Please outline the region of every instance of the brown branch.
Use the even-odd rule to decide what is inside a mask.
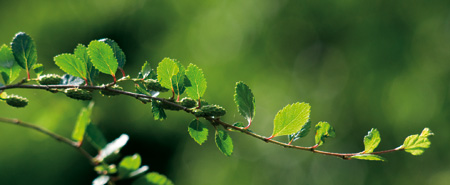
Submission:
[[[78,143],[71,140],[65,137],[61,136],[46,129],[35,125],[33,124],[27,123],[17,119],[13,119],[0,117],[0,122],[13,124],[14,125],[22,126],[23,127],[32,129],[36,131],[44,134],[56,140],[66,144],[76,149],[77,150],[84,156],[93,164],[95,165],[96,163],[94,159],[87,151],[80,147],[79,147]]]

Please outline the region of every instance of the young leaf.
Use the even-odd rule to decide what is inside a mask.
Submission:
[[[79,59],[83,61],[86,65],[85,67],[86,69],[86,77],[92,86],[93,85],[95,81],[97,76],[98,76],[99,72],[93,65],[89,57],[88,52],[88,48],[85,46],[81,44],[78,44],[74,51],[74,55]]]
[[[92,184],[95,185],[103,185],[107,184],[110,179],[110,177],[106,175],[102,175],[93,180]]]
[[[193,119],[189,125],[188,130],[188,131],[191,137],[200,145],[206,141],[207,139],[208,134],[208,130],[206,126],[199,121],[198,119]]]
[[[215,141],[217,146],[222,153],[227,156],[231,156],[231,155],[233,151],[233,145],[231,137],[230,137],[226,131],[220,130],[216,130],[215,135]]]
[[[163,87],[168,88],[173,90],[172,87],[172,77],[176,75],[179,71],[179,67],[178,66],[174,60],[169,58],[164,58],[159,64],[157,68],[157,76],[158,80]]]
[[[426,149],[430,147],[431,143],[428,138],[428,136],[435,135],[428,129],[430,128],[424,128],[424,129],[420,135],[417,135],[419,134],[409,136],[405,139],[404,143],[400,148],[404,149],[407,152],[412,154],[413,155],[422,155],[425,150]]]
[[[104,136],[100,130],[93,124],[88,124],[86,128],[86,135],[88,140],[93,146],[99,150],[103,149],[107,144],[106,138]]]
[[[276,114],[274,121],[274,128],[273,133],[271,137],[272,138],[276,136],[287,135],[293,134],[299,131],[303,126],[305,124],[308,122],[310,113],[310,105],[307,103],[301,103],[297,102],[297,103],[292,104],[285,107]]]
[[[374,128],[372,128],[364,138],[364,144],[365,148],[364,153],[371,153],[376,149],[379,144],[381,140],[380,135],[378,130]]]
[[[152,91],[147,89],[141,82],[137,82],[135,85],[136,91],[137,93],[142,94],[143,94],[154,97],[158,96],[160,92],[156,91]]]
[[[304,137],[309,133],[311,126],[311,122],[309,121],[303,125],[301,129],[301,130],[296,133],[289,135],[288,136],[289,144],[299,139]]]
[[[173,185],[173,182],[165,176],[160,174],[156,172],[150,172],[152,173],[147,173],[146,175],[139,178],[132,183],[132,185]]]
[[[109,45],[112,49],[114,53],[115,58],[116,58],[118,63],[118,67],[123,68],[126,62],[126,58],[124,53],[117,43],[113,40],[108,38],[103,38],[105,39],[101,39],[98,41],[104,42]]]
[[[79,77],[85,79],[83,80],[87,80],[86,77],[86,65],[85,61],[81,60],[74,55],[70,54],[62,54],[54,57],[55,64],[59,66],[63,71],[73,76]]]
[[[94,67],[100,71],[101,72],[107,74],[109,74],[115,78],[115,73],[117,70],[118,64],[117,60],[114,56],[114,53],[110,46],[106,43],[94,40],[95,41],[91,41],[88,47],[88,54]]]
[[[195,100],[199,100],[203,95],[205,92],[207,85],[206,80],[201,69],[200,69],[195,65],[191,63],[188,67],[185,73],[190,82],[191,86],[186,88],[186,92],[188,96]]]
[[[172,89],[173,89],[175,94],[177,97],[177,101],[179,101],[180,95],[183,94],[186,88],[185,83],[185,78],[187,78],[185,74],[185,70],[184,66],[180,63],[178,61],[174,60],[177,65],[179,69],[179,72],[175,75],[172,78]]]
[[[42,74],[44,69],[43,64],[38,63],[33,66],[33,70],[38,78],[41,74]]]
[[[73,85],[75,86],[83,84],[85,81],[81,78],[77,77],[67,74],[66,74],[62,76],[62,81],[61,85]]]
[[[150,75],[153,73],[153,69],[151,67],[148,63],[147,60],[143,65],[140,72],[139,73],[137,78],[146,80],[145,79],[149,78],[151,79],[153,75]]]
[[[118,173],[120,178],[121,177],[128,177],[130,173],[138,169],[141,164],[141,158],[139,154],[135,154],[132,156],[127,156],[123,158],[119,164]]]
[[[242,82],[238,82],[236,85],[235,90],[234,100],[237,106],[239,113],[247,120],[249,124],[247,127],[250,126],[251,122],[255,115],[255,100],[254,96],[252,92],[248,86]]]
[[[334,129],[329,123],[325,122],[319,122],[315,127],[316,131],[315,140],[315,142],[317,146],[321,146],[324,142],[326,137],[327,138],[330,137],[335,137],[335,133]]]
[[[72,139],[74,139],[76,141],[80,142],[83,140],[87,125],[91,122],[91,120],[90,118],[94,104],[94,102],[91,102],[88,106],[88,107],[82,109],[79,115],[74,129],[72,135]]]
[[[16,34],[11,43],[11,46],[15,59],[20,66],[21,67],[27,71],[28,78],[30,78],[29,73],[29,71],[37,61],[37,52],[35,43],[30,36],[23,32],[20,32]]]
[[[385,158],[382,157],[377,155],[369,154],[359,154],[361,155],[356,155],[349,158],[353,159],[368,160],[377,161],[385,161]]]
[[[5,83],[6,84],[8,84],[15,80],[20,74],[21,68],[15,60],[13,53],[10,47],[6,46],[7,45],[2,45],[0,48],[0,72],[2,76]]]
[[[161,106],[160,103],[155,100],[152,100],[152,111],[154,119],[155,120],[157,120],[162,121],[166,119],[167,117],[164,110]]]
[[[115,153],[118,153],[122,147],[126,145],[127,141],[129,140],[129,136],[126,134],[122,134],[120,137],[109,143],[102,149],[96,157],[97,160],[102,161],[107,157]]]

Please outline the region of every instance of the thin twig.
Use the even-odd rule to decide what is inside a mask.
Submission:
[[[65,137],[61,136],[46,129],[35,125],[33,124],[27,123],[17,119],[13,119],[0,117],[0,122],[7,123],[24,127],[29,128],[44,134],[56,140],[66,144],[76,149],[77,150],[84,156],[93,164],[97,164],[96,163],[94,159],[87,151],[80,147],[79,147],[78,143],[71,140]]]

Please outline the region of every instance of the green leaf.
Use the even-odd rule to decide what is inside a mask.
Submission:
[[[37,61],[37,52],[35,43],[30,36],[23,32],[20,32],[15,35],[11,44],[12,51],[14,55],[15,59],[20,66],[21,67],[26,70],[29,71]]]
[[[168,88],[173,90],[172,87],[172,77],[176,75],[179,72],[179,68],[176,62],[172,59],[168,58],[164,58],[159,64],[157,68],[157,76],[158,80],[163,87]]]
[[[186,88],[186,92],[188,96],[195,100],[199,100],[203,95],[205,92],[207,85],[206,80],[203,74],[203,71],[200,69],[195,65],[191,63],[188,67],[185,73],[190,82],[191,86]]]
[[[139,154],[135,154],[132,156],[127,156],[123,158],[119,164],[118,173],[120,178],[121,177],[128,177],[130,173],[138,169],[141,164],[141,157]]]
[[[273,132],[272,137],[284,135],[288,135],[293,134],[299,131],[303,126],[305,124],[308,122],[310,113],[310,105],[307,103],[301,103],[297,102],[297,103],[292,104],[285,107],[276,114],[274,121],[274,128]]]
[[[80,142],[83,140],[87,125],[90,124],[91,120],[90,118],[94,104],[94,102],[91,102],[87,107],[82,109],[79,115],[74,129],[72,135],[72,139],[74,139],[76,141]]]
[[[405,139],[404,144],[399,147],[403,149],[407,152],[412,154],[413,155],[422,155],[425,150],[426,149],[430,147],[431,143],[428,138],[430,136],[435,135],[428,129],[430,128],[424,128],[424,129],[420,135],[417,135],[419,134],[409,136]]]
[[[147,61],[146,61],[141,68],[141,71],[139,73],[137,78],[141,79],[145,79],[144,80],[149,78],[152,79],[153,75],[150,74],[154,73],[153,69],[151,67],[148,63]]]
[[[188,128],[188,131],[191,137],[200,145],[206,141],[207,139],[208,134],[208,130],[206,126],[197,119],[195,119],[191,121]]]
[[[380,135],[378,130],[374,128],[372,128],[364,138],[364,144],[365,148],[364,153],[371,153],[376,149],[379,144],[381,140]]]
[[[123,68],[126,62],[126,58],[124,53],[117,43],[113,40],[108,38],[105,38],[98,41],[104,42],[109,45],[112,49],[115,57],[116,58],[118,63],[118,67]]]
[[[107,144],[107,140],[106,139],[100,130],[93,124],[88,124],[86,128],[86,135],[88,140],[93,146],[99,150],[103,149]]]
[[[93,180],[92,184],[95,185],[104,185],[108,183],[110,179],[110,177],[106,175],[102,175]]]
[[[331,137],[335,137],[335,133],[334,129],[329,123],[325,122],[319,122],[315,127],[316,131],[315,140],[316,145],[320,146],[324,143],[325,139],[326,138]]]
[[[186,89],[185,78],[187,78],[185,74],[185,70],[184,66],[180,63],[178,61],[174,60],[177,65],[179,69],[179,72],[175,75],[172,78],[172,89],[173,89],[176,96],[177,96],[177,100],[179,100],[180,95],[183,94]]]
[[[301,129],[301,130],[296,133],[289,135],[288,134],[288,139],[290,143],[291,143],[299,139],[304,137],[309,133],[311,126],[311,122],[309,121],[303,125]]]
[[[66,74],[62,76],[62,81],[61,85],[73,85],[75,86],[83,84],[85,81],[81,78],[77,77],[67,74]]]
[[[102,161],[109,156],[115,153],[118,153],[123,146],[125,146],[129,139],[129,136],[126,134],[122,134],[120,137],[109,143],[102,149],[96,157],[96,158],[98,161]]]
[[[255,100],[254,96],[252,92],[248,86],[242,82],[238,82],[236,85],[235,90],[234,100],[237,106],[239,112],[248,122],[250,124],[255,115]]]
[[[132,185],[173,185],[173,182],[165,176],[160,174],[156,172],[150,172],[152,173],[147,173],[146,175],[139,178],[132,183]]]
[[[41,74],[42,74],[44,69],[43,64],[38,63],[33,66],[33,70],[38,78]]]
[[[11,48],[6,45],[2,45],[0,48],[0,72],[2,76],[5,83],[6,84],[8,84],[14,81],[20,74],[21,68],[15,60],[13,53],[11,49]]]
[[[91,41],[88,47],[88,54],[94,67],[100,71],[101,72],[106,74],[110,74],[111,76],[115,77],[115,73],[117,70],[118,64],[117,60],[114,55],[114,53],[110,46],[106,43],[94,40],[95,41]]]
[[[152,111],[154,119],[154,120],[158,120],[161,121],[165,120],[167,117],[164,110],[161,106],[161,103],[156,101],[157,100],[152,100],[152,104],[151,102],[152,107]]]
[[[54,57],[54,60],[56,64],[57,65],[65,72],[73,76],[79,77],[85,79],[86,81],[86,63],[75,56],[76,55],[70,54],[61,54],[59,55]]]
[[[353,159],[368,160],[377,161],[386,161],[385,158],[382,157],[377,155],[369,154],[359,154],[361,155],[356,155],[349,158]]]
[[[85,46],[81,44],[78,44],[74,51],[74,54],[75,56],[86,64],[85,69],[86,67],[86,77],[88,81],[92,85],[94,84],[99,72],[93,65],[89,57],[88,52],[88,48]]]
[[[220,130],[216,130],[215,135],[215,141],[217,146],[222,153],[227,156],[231,156],[231,155],[233,151],[233,145],[231,137],[230,137],[226,131]]]

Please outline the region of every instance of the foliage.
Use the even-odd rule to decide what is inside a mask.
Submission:
[[[0,100],[14,107],[24,107],[28,105],[28,99],[15,95],[7,95],[5,90],[16,88],[26,88],[43,89],[56,93],[65,93],[68,97],[80,100],[91,100],[93,91],[98,91],[105,96],[120,95],[131,96],[145,104],[148,103],[155,120],[165,120],[167,116],[165,110],[183,111],[196,117],[188,125],[188,133],[200,146],[206,141],[209,134],[209,127],[201,122],[201,118],[209,121],[214,129],[215,142],[220,152],[227,156],[231,156],[233,152],[233,142],[228,131],[236,131],[280,146],[349,159],[384,161],[380,154],[404,150],[414,155],[421,155],[431,144],[428,137],[434,134],[426,127],[420,135],[412,135],[407,137],[401,146],[391,150],[375,151],[381,140],[379,131],[375,129],[370,130],[364,138],[364,151],[356,153],[336,153],[317,150],[318,147],[324,144],[326,139],[335,137],[335,130],[329,123],[321,121],[315,125],[315,145],[308,147],[293,145],[293,142],[308,135],[312,125],[310,117],[311,106],[304,102],[297,102],[286,106],[277,113],[274,119],[274,127],[271,137],[261,136],[248,129],[255,116],[255,98],[249,86],[242,82],[236,83],[234,98],[238,112],[249,122],[246,127],[241,123],[229,124],[220,119],[227,113],[223,106],[207,103],[203,98],[207,85],[206,79],[202,70],[194,64],[189,64],[186,69],[179,61],[165,57],[157,66],[156,73],[145,61],[136,79],[126,75],[123,69],[126,62],[124,53],[116,42],[108,38],[91,41],[87,47],[81,44],[76,47],[73,54],[61,54],[54,57],[55,64],[68,74],[61,76],[50,74],[41,75],[43,68],[42,64],[36,64],[37,58],[36,45],[29,35],[21,32],[14,37],[11,47],[4,45],[0,48],[0,70],[5,85],[0,84]],[[8,119],[1,119],[0,121],[12,123],[32,128],[39,131],[76,148],[90,160],[99,176],[93,180],[93,184],[113,184],[118,180],[137,177],[133,184],[137,185],[158,184],[174,184],[168,178],[155,172],[146,173],[149,167],[145,165],[141,166],[142,159],[140,155],[136,154],[122,158],[117,167],[110,159],[116,158],[129,139],[127,133],[108,143],[101,130],[90,121],[94,105],[92,101],[87,107],[82,108],[75,125],[71,139],[66,138],[29,124]],[[114,82],[100,85],[96,78],[99,72],[113,76]],[[85,138],[97,151],[95,157],[91,156],[83,147]],[[21,69],[16,66],[24,67],[28,77],[17,83],[13,83],[19,75]],[[132,82],[135,88],[134,92],[124,89],[119,83]],[[171,89],[172,98],[159,98],[157,95]],[[278,136],[287,136],[288,143],[272,140]],[[117,69],[121,70],[123,77],[117,80],[115,75]],[[29,69],[34,70],[38,77],[30,78]],[[188,96],[180,100],[185,91]],[[24,84],[34,82],[33,87]]]

